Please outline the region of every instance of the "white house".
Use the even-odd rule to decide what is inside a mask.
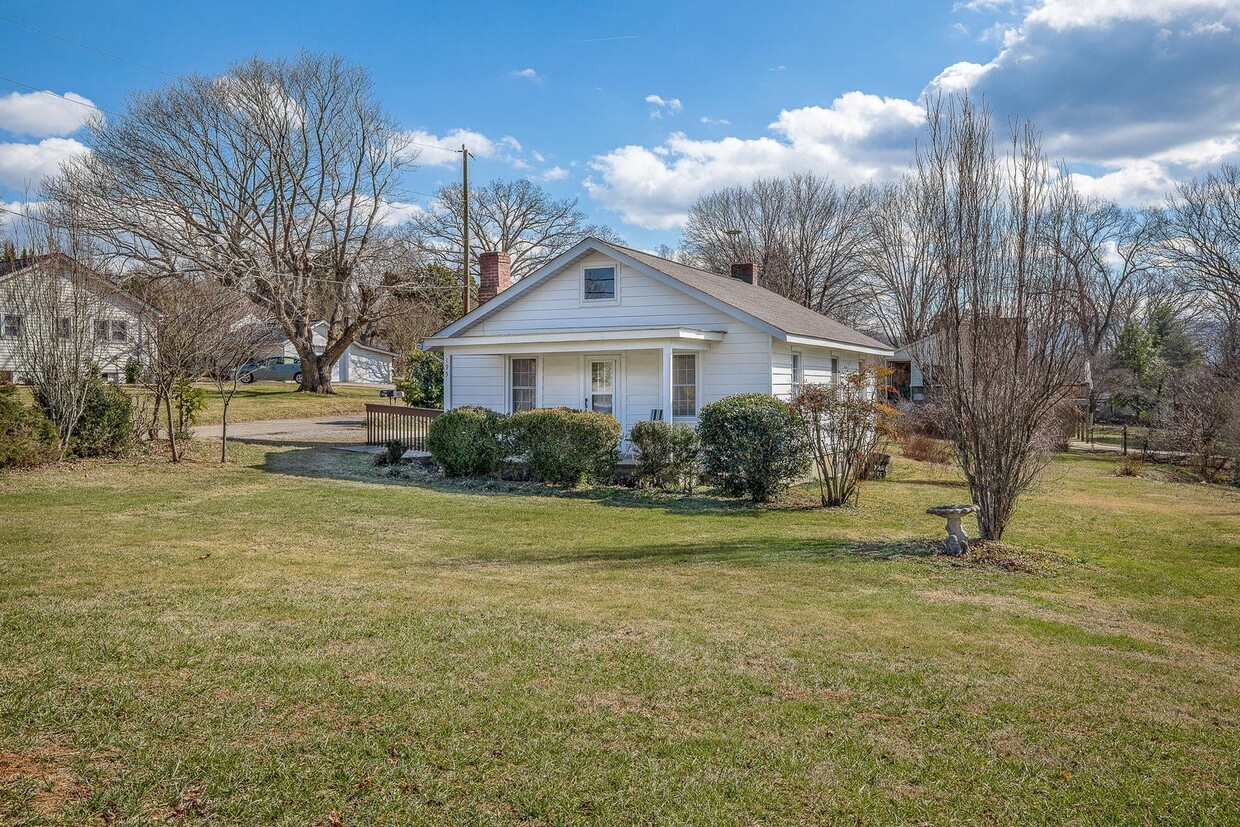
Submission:
[[[879,362],[892,355],[890,347],[752,283],[753,265],[735,265],[733,277],[722,276],[590,237],[511,287],[507,254],[487,252],[480,257],[479,307],[424,342],[424,348],[442,351],[445,359],[445,409],[476,405],[507,413],[541,407],[562,406],[611,413],[627,432],[635,422],[651,418],[695,423],[701,406],[732,394],[755,391],[788,399],[795,381],[824,382],[865,362]]]
[[[47,255],[0,262],[0,377],[18,382],[22,381],[23,346],[34,347],[60,340],[73,343],[74,352],[88,354],[98,365],[107,381],[121,381],[127,361],[142,358],[143,345],[156,311],[144,302],[65,256]],[[56,280],[54,287],[48,280],[49,276]]]
[[[394,353],[354,341],[332,367],[330,377],[332,382],[383,385],[390,385],[393,380],[393,363]],[[316,353],[322,353],[326,345],[327,325],[326,321],[315,321],[312,330],[312,343]],[[292,343],[286,339],[275,344],[265,356],[285,356],[297,358],[298,354]]]

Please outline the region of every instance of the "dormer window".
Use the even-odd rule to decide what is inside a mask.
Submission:
[[[605,267],[592,267],[584,269],[584,297],[587,301],[610,300],[616,300],[616,270],[612,265]]]

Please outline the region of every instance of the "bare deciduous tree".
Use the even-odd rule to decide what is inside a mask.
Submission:
[[[504,180],[496,179],[481,187],[471,187],[470,208],[471,249],[482,252],[495,251],[506,252],[510,255],[512,279],[516,282],[534,271],[589,235],[623,245],[623,240],[609,227],[588,224],[575,199],[557,199],[537,184],[527,179]],[[460,274],[463,216],[462,188],[458,185],[440,188],[431,207],[414,219],[415,231],[425,253],[442,265]],[[475,276],[478,262],[476,256],[470,259]]]
[[[747,186],[729,188],[701,197],[690,210],[684,231],[684,249],[700,267],[725,274],[737,260],[756,263],[760,284],[813,310],[845,322],[856,322],[863,311],[866,294],[862,280],[865,268],[860,248],[865,235],[867,189],[836,186],[831,180],[803,172],[784,178],[758,180]]]
[[[1054,250],[1056,197],[1069,182],[1051,171],[1032,126],[1026,124],[1015,131],[1005,156],[997,157],[989,113],[966,97],[929,103],[929,139],[917,154],[915,180],[931,200],[931,251],[944,277],[944,323],[935,337],[937,376],[947,420],[974,503],[979,507],[978,519],[983,539],[1000,540],[1020,497],[1047,462],[1063,401],[1075,392],[1082,376],[1082,348],[1072,311],[1073,284],[1070,267]]]
[[[388,243],[383,223],[400,174],[413,158],[394,123],[374,99],[371,81],[365,71],[334,56],[304,54],[295,61],[253,59],[233,66],[224,77],[188,77],[135,97],[123,115],[91,123],[91,152],[72,162],[49,185],[50,195],[121,263],[164,277],[185,276],[215,280],[236,290],[274,318],[302,357],[303,391],[331,392],[330,369],[363,327],[382,315],[402,248]],[[327,343],[320,354],[312,345],[315,319],[327,321]]]
[[[942,276],[932,252],[929,236],[931,229],[929,193],[907,178],[898,183],[876,188],[866,216],[866,240],[862,247],[870,290],[871,314],[878,322],[890,342],[896,345],[905,345],[920,340],[930,332],[942,295]]]

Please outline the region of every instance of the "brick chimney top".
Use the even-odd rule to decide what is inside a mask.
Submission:
[[[755,265],[750,262],[732,263],[730,276],[733,278],[751,284],[756,284],[756,272]]]
[[[479,270],[480,274],[478,294],[478,306],[486,303],[511,286],[511,275],[510,256],[507,252],[491,251],[480,253],[479,258]]]

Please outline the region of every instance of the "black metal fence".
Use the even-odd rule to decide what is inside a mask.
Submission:
[[[441,414],[442,410],[402,406],[367,403],[366,407],[367,445],[381,445],[393,440],[398,440],[404,444],[407,449],[424,450],[430,422]]]

